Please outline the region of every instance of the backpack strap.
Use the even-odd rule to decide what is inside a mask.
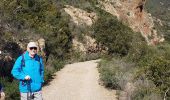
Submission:
[[[0,92],[2,92],[2,85],[0,83]]]
[[[21,70],[23,66],[24,68],[25,66],[25,58],[24,57],[25,51],[22,55],[21,66]],[[40,56],[38,54],[37,57],[34,59],[39,62],[40,62]]]
[[[39,62],[40,62],[40,58],[42,58],[38,55],[35,56],[38,56],[34,59]]]
[[[26,53],[23,53],[22,56],[21,64],[21,68],[24,67],[25,67],[25,61],[24,54]]]

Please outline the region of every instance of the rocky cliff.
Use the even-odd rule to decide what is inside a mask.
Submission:
[[[104,1],[100,1],[100,7],[110,13],[117,17],[118,19],[131,27],[134,31],[139,32],[142,34],[142,35],[146,40],[148,44],[154,44],[154,45],[160,42],[163,42],[164,40],[163,36],[158,36],[157,31],[158,30],[154,29],[154,22],[151,14],[145,11],[145,8],[144,10],[146,0],[106,0]]]
[[[99,4],[97,5],[96,6],[108,12],[114,16],[115,16],[121,21],[125,24],[132,28],[135,32],[140,32],[145,39],[148,44],[150,45],[154,45],[160,42],[164,42],[164,38],[162,34],[161,36],[157,34],[157,30],[154,27],[154,22],[151,14],[145,11],[145,4],[146,0],[98,0]],[[92,25],[95,20],[97,20],[97,16],[96,16],[95,12],[91,13],[89,13],[80,9],[76,8],[72,6],[67,5],[65,9],[64,9],[71,17],[73,22],[79,25],[82,23],[83,23],[89,26]]]

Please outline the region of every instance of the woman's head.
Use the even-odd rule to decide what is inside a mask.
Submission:
[[[29,42],[27,46],[27,51],[28,51],[30,56],[33,57],[34,57],[35,53],[36,55],[38,51],[38,46],[36,42]]]

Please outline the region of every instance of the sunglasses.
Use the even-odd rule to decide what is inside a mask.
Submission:
[[[37,50],[37,47],[30,47],[30,50],[34,50],[32,49]]]

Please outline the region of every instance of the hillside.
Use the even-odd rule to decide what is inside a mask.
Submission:
[[[133,1],[125,0],[115,0],[117,1],[111,0],[105,0],[105,2],[101,2],[101,4],[106,11],[114,15],[115,17],[116,15],[118,19],[129,26],[130,27],[135,31],[138,32],[140,32],[147,42],[149,44],[156,44],[160,42],[164,41],[164,39],[163,35],[157,33],[157,29],[154,29],[155,25],[153,21],[153,18],[151,14],[149,13],[144,9],[146,1],[144,0],[137,0]]]
[[[45,86],[53,77],[53,73],[63,68],[65,64],[96,59],[101,58],[98,68],[100,75],[101,84],[108,88],[117,90],[120,98],[136,100],[153,100],[168,99],[170,95],[169,89],[170,85],[169,74],[170,76],[170,51],[170,46],[169,42],[170,38],[169,27],[169,1],[167,0],[143,0],[56,0],[5,0],[0,3],[0,42],[0,77],[1,75],[0,82],[6,88],[4,89],[7,94],[7,99],[12,100],[19,100],[19,93],[16,80],[12,78],[10,72],[17,57],[23,53],[26,49],[26,44],[30,41],[35,41],[39,44],[40,48],[38,53],[43,57],[45,65]]]
[[[96,7],[100,8],[109,13],[117,17],[117,19],[130,27],[136,32],[140,32],[145,39],[148,44],[156,44],[160,42],[164,41],[163,33],[157,32],[158,30],[154,27],[157,27],[157,23],[155,26],[154,20],[155,20],[146,10],[142,8],[141,12],[139,7],[141,3],[144,8],[145,4],[145,1],[142,2],[141,0],[135,1],[120,0],[112,1],[114,0],[96,1],[80,1],[82,2],[77,1],[71,2],[66,0],[62,2],[58,2],[57,5],[53,2],[51,2],[51,5],[49,8],[44,8],[50,4],[50,3],[46,2],[44,2],[44,7],[39,5],[35,3],[35,5],[30,5],[32,9],[32,10],[28,10],[29,8],[23,3],[25,2],[18,3],[14,1],[10,3],[9,8],[3,8],[3,6],[8,5],[8,1],[3,3],[1,3],[1,10],[3,14],[1,15],[1,19],[0,23],[1,27],[1,33],[4,35],[5,39],[8,35],[9,40],[12,40],[17,42],[21,48],[24,48],[25,44],[20,43],[26,41],[27,42],[30,40],[36,40],[36,41],[40,38],[44,38],[47,40],[46,38],[54,31],[57,31],[63,29],[62,26],[60,23],[53,25],[58,21],[53,21],[55,17],[60,15],[60,18],[58,17],[58,20],[62,19],[66,21],[64,25],[68,24],[68,27],[71,34],[72,32],[72,36],[67,36],[70,37],[74,37],[73,41],[73,45],[76,46],[77,42],[82,42],[80,38],[82,38],[82,32],[87,38],[89,34],[92,34],[88,28],[92,26],[92,24],[96,22],[99,16],[98,15],[96,11]],[[89,40],[84,38],[83,41],[87,41],[81,45],[81,49],[88,51],[87,49],[92,46],[94,49],[96,45],[96,44],[92,42],[93,41],[95,40],[91,39]],[[149,0],[147,1],[147,5],[152,5],[147,8],[154,8],[151,6],[153,5],[149,4]],[[53,11],[55,10],[55,6],[58,6],[58,10],[57,12]],[[38,8],[38,7],[43,8],[38,11],[34,10]],[[47,11],[45,13],[41,12],[41,10]],[[49,12],[48,16],[45,14]],[[53,30],[54,27],[57,30]],[[61,28],[60,26],[58,27],[59,24],[61,25]],[[11,18],[12,15],[16,15],[12,17]],[[160,15],[162,14],[158,14],[156,15]],[[62,11],[62,13],[59,12]],[[3,41],[2,44],[4,44]]]
[[[151,13],[153,16],[155,24],[156,24],[155,27],[158,31],[159,34],[163,34],[168,42],[170,39],[170,35],[169,37],[170,33],[170,29],[169,31],[170,27],[170,10],[169,5],[170,7],[170,1],[168,0],[154,0],[154,2],[151,1],[153,0],[147,0],[146,5],[146,7],[145,7],[147,11]]]

